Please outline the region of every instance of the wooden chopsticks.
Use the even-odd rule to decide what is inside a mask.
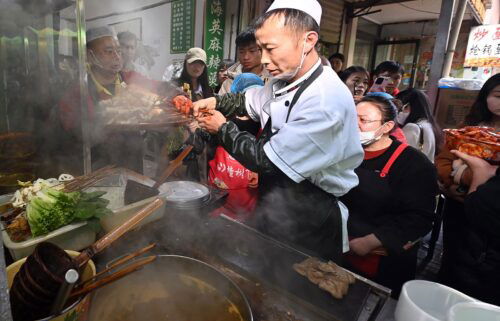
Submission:
[[[93,282],[82,288],[72,292],[69,298],[73,298],[87,294],[96,289],[120,279],[133,272],[154,261],[158,256],[150,256],[141,259],[122,269],[110,275],[99,280]]]
[[[155,247],[157,243],[153,243],[133,253],[128,254],[122,258],[118,260],[108,267],[91,278],[83,282],[78,285],[78,288],[81,288],[93,281],[97,279],[97,278],[121,265],[142,254],[149,251]]]

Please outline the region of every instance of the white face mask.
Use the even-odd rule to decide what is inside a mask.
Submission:
[[[295,77],[299,71],[302,67],[306,56],[305,49],[306,39],[308,38],[304,38],[303,48],[301,56],[301,60],[299,66],[293,71],[289,72],[285,72],[274,77],[274,78],[287,81]]]
[[[383,125],[378,128],[378,129],[372,131],[368,131],[362,132],[364,131],[359,132],[360,140],[360,141],[363,146],[367,146],[372,144],[377,141],[382,137],[383,133],[377,135],[378,130],[384,126],[384,123]]]
[[[399,112],[396,117],[397,124],[404,125],[410,113],[400,112]]]

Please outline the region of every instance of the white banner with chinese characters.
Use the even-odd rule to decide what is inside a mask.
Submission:
[[[500,67],[500,24],[495,25],[485,25],[472,28],[469,37],[467,51],[464,66],[467,67]]]
[[[224,40],[225,7],[225,0],[207,0],[206,7],[205,43],[204,45],[207,55],[207,64],[209,79],[209,83],[211,87],[217,87],[217,70],[219,65],[223,58]]]

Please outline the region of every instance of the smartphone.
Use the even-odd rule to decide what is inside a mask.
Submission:
[[[389,78],[387,77],[378,77],[375,81],[371,88],[370,88],[369,92],[385,92],[385,88],[389,82]]]

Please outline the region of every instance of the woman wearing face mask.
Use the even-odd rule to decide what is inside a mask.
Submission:
[[[403,106],[398,110],[398,114],[396,120],[399,126],[401,126],[405,136],[409,145],[423,152],[432,163],[434,160],[437,149],[441,146],[442,140],[442,136],[441,131],[430,111],[430,104],[427,96],[422,91],[415,89],[408,89],[398,94],[397,98],[401,101]]]
[[[449,280],[449,270],[453,268],[457,259],[462,256],[462,249],[457,245],[457,241],[463,237],[464,233],[464,222],[466,218],[464,210],[464,199],[471,184],[472,180],[472,172],[466,163],[453,154],[444,146],[441,151],[436,157],[435,161],[442,190],[446,197],[446,201],[443,213],[443,246],[444,250],[440,272],[440,282],[454,286],[452,281]],[[461,127],[466,126],[482,126],[493,127],[500,131],[500,72],[486,81],[478,94],[477,98],[465,120]]]
[[[208,75],[206,63],[207,59],[206,52],[200,48],[190,48],[186,54],[182,72],[179,78],[174,81],[182,88],[187,83],[191,92],[192,100],[195,101],[206,98],[212,97],[214,96],[212,88],[209,85]]]
[[[366,69],[360,66],[351,66],[343,71],[339,74],[339,78],[345,83],[351,92],[353,96],[356,103],[360,101],[363,97],[368,89],[369,83],[369,74]]]
[[[356,170],[360,184],[341,199],[348,206],[350,215],[348,225],[350,253],[345,258],[353,270],[392,289],[394,297],[398,295],[403,283],[414,278],[415,274],[418,246],[414,246],[418,240],[430,231],[434,213],[435,199],[438,189],[435,169],[432,163],[421,153],[413,148],[394,139],[390,135],[395,126],[395,121],[397,110],[393,101],[377,96],[364,98],[356,105],[361,142],[365,152],[364,161]]]

